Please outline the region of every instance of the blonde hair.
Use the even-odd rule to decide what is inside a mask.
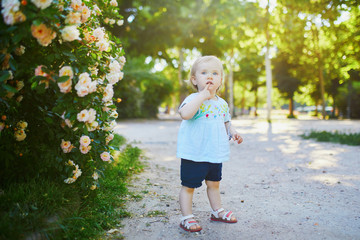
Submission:
[[[211,56],[203,56],[196,59],[192,66],[190,73],[190,82],[193,88],[197,90],[198,90],[197,86],[192,83],[191,79],[193,76],[194,78],[199,64],[206,62],[214,61],[215,62],[218,64],[221,70],[221,76],[223,79],[223,74],[224,70],[223,69],[223,65],[219,58],[218,58],[215,56],[209,55]],[[221,87],[220,85],[219,89]]]

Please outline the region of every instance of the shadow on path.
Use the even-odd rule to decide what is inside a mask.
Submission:
[[[221,185],[222,201],[225,208],[233,210],[240,221],[236,225],[209,222],[210,207],[206,195],[206,190],[204,186],[195,191],[193,211],[203,228],[200,234],[188,233],[178,228],[180,213],[177,197],[180,188],[179,171],[179,161],[176,157],[176,139],[180,121],[128,121],[119,123],[116,131],[143,149],[148,158],[146,170],[134,179],[131,190],[143,197],[140,201],[130,201],[128,207],[134,216],[123,221],[124,227],[120,229],[127,239],[264,239],[360,239],[360,148],[356,147],[331,143],[321,143],[310,140],[303,140],[299,135],[311,130],[336,130],[352,132],[360,132],[360,121],[281,120],[269,124],[265,121],[239,119],[233,120],[233,124],[244,138],[243,144],[237,145],[231,142],[231,158],[229,162],[224,163],[223,178]]]

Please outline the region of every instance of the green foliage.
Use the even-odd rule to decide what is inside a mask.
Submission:
[[[87,239],[100,234],[105,230],[118,226],[120,218],[128,217],[129,215],[125,208],[125,197],[127,193],[126,183],[129,176],[142,170],[142,164],[138,161],[141,153],[139,148],[128,145],[114,164],[110,165],[106,172],[106,178],[103,178],[100,182],[102,187],[95,194],[95,196],[84,201],[79,209],[70,217],[64,220],[64,236],[68,239]]]
[[[321,131],[311,131],[310,133],[301,135],[304,139],[310,139],[312,138],[318,140],[316,141],[325,142],[331,142],[344,144],[356,146],[360,145],[360,133],[348,133],[350,134],[342,133],[337,131],[333,132]]]
[[[127,145],[124,150],[115,161],[114,164],[108,166],[104,173],[107,178],[101,178],[100,183],[102,187],[97,191],[83,198],[74,184],[69,186],[55,181],[44,180],[43,178],[38,178],[26,183],[14,183],[3,189],[0,198],[0,239],[22,239],[31,236],[42,236],[42,238],[55,239],[92,239],[101,236],[105,230],[118,227],[120,218],[129,216],[125,208],[125,198],[128,193],[126,185],[129,176],[142,170],[142,165],[139,160],[141,152],[139,148]],[[123,141],[119,138],[116,140]]]
[[[340,108],[344,104],[346,109],[348,103],[339,101],[333,94],[336,89],[332,88],[331,80],[337,78],[341,85],[349,79],[349,69],[360,70],[359,20],[360,12],[357,1],[299,1],[289,0],[277,1],[276,5],[270,4],[269,16],[267,15],[266,6],[267,1],[208,0],[188,1],[172,1],[162,0],[156,1],[134,0],[121,2],[120,12],[130,21],[125,21],[126,28],[114,28],[114,33],[121,35],[125,32],[129,38],[125,40],[129,55],[135,57],[141,54],[151,56],[155,59],[164,59],[176,75],[181,63],[179,51],[190,53],[184,56],[185,70],[193,60],[192,51],[199,51],[202,55],[209,54],[215,54],[224,61],[225,65],[229,65],[230,57],[234,56],[232,69],[244,75],[237,79],[242,81],[243,92],[234,94],[235,102],[247,106],[255,104],[242,97],[250,92],[262,91],[260,83],[264,78],[265,72],[261,67],[258,73],[256,65],[246,61],[253,58],[250,54],[257,56],[264,62],[264,48],[266,44],[266,30],[270,31],[269,36],[272,59],[276,60],[277,53],[286,53],[286,62],[292,66],[287,77],[281,79],[285,88],[290,94],[296,92],[296,100],[308,105],[318,105],[324,99],[327,104],[335,97],[335,107]],[[265,103],[265,95],[259,95],[259,102]],[[341,95],[346,96],[352,94],[345,88]],[[352,106],[355,107],[354,113],[360,112],[356,101]],[[173,77],[173,85],[179,84],[178,77]],[[301,84],[306,91],[301,92],[297,91]],[[274,97],[273,102],[282,102],[278,97]],[[324,86],[328,86],[325,92],[321,91]],[[323,84],[319,84],[319,79],[323,79]],[[248,73],[253,76],[242,77]],[[141,89],[134,88],[134,93]]]
[[[57,231],[61,231],[61,225],[57,222],[62,218],[66,218],[72,216],[72,210],[80,208],[80,197],[77,189],[57,182],[52,182],[40,178],[24,183],[14,183],[2,190],[3,192],[0,196],[0,210],[1,214],[0,223],[0,239],[21,239],[34,233],[38,233],[48,237],[53,238]]]
[[[46,178],[75,185],[85,193],[99,187],[97,175],[103,175],[103,171],[112,160],[109,152],[117,148],[110,143],[113,136],[112,129],[116,124],[115,120],[117,116],[116,108],[112,101],[113,87],[123,76],[121,70],[125,62],[124,54],[119,40],[104,30],[103,26],[112,27],[112,22],[122,18],[117,12],[116,1],[79,1],[59,1],[10,1],[14,4],[2,2],[2,17],[0,21],[0,114],[0,153],[2,157],[0,163],[0,178],[1,186],[34,178]]]
[[[128,61],[124,69],[126,75],[120,84],[115,87],[115,96],[123,100],[117,105],[118,109],[119,118],[156,118],[158,112],[158,108],[169,96],[173,89],[171,81],[164,77],[164,75],[160,73],[152,73],[151,70],[153,66],[150,64],[145,64],[145,57],[140,57],[138,58],[133,58]]]

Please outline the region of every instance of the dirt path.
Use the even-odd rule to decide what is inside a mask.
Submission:
[[[128,240],[176,239],[204,239],[208,240],[237,239],[360,239],[360,147],[328,143],[321,143],[310,140],[304,140],[298,136],[311,129],[324,130],[334,129],[352,132],[360,132],[360,121],[277,120],[270,125],[265,121],[245,120],[232,120],[244,139],[244,143],[238,146],[231,142],[231,161],[224,163],[223,178],[221,186],[222,200],[224,207],[235,212],[239,220],[237,224],[210,223],[209,216],[210,207],[206,195],[206,190],[204,186],[195,191],[193,212],[204,229],[199,233],[188,233],[179,228],[180,211],[178,201],[178,193],[180,188],[179,171],[179,161],[176,157],[176,139],[180,121],[138,121],[120,122],[116,131],[134,142],[144,150],[147,157],[145,171],[135,177],[131,190],[136,194],[142,196],[142,199],[129,201],[128,207],[133,216],[123,221],[124,226],[120,230]]]

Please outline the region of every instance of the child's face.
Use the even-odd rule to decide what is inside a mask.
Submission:
[[[208,61],[210,62],[204,62],[199,64],[196,71],[195,75],[191,79],[193,83],[193,84],[197,86],[198,91],[202,91],[206,86],[208,84],[209,84],[209,88],[208,89],[211,93],[215,93],[220,86],[222,82],[222,79],[221,68],[217,62],[213,61]]]

